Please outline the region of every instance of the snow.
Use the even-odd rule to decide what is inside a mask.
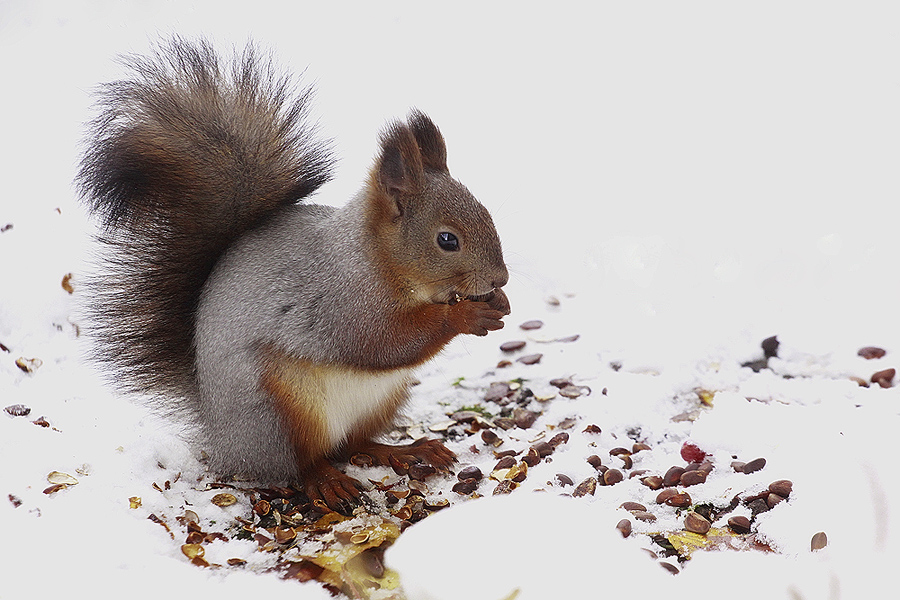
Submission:
[[[206,524],[245,515],[246,506],[216,507],[202,484],[203,467],[177,427],[107,390],[84,354],[77,290],[90,255],[90,229],[71,184],[92,87],[119,74],[114,55],[145,50],[160,33],[206,34],[224,48],[252,37],[275,50],[281,62],[317,84],[316,114],[341,155],[338,177],[317,200],[338,205],[360,185],[381,124],[417,105],[432,116],[447,136],[451,169],[493,212],[513,277],[508,294],[514,307],[503,332],[458,341],[422,372],[406,422],[431,424],[480,399],[490,382],[523,377],[538,395],[550,391],[549,379],[568,375],[591,395],[531,404],[544,412],[529,431],[511,430],[502,448],[523,448],[568,417],[578,419],[565,443],[509,496],[491,497],[494,481],[481,481],[478,500],[463,502],[440,477],[428,485],[455,504],[405,531],[385,559],[400,572],[409,598],[507,598],[586,597],[619,593],[652,597],[860,598],[889,588],[898,558],[900,488],[896,476],[899,388],[861,387],[848,379],[898,365],[898,255],[898,10],[890,3],[651,3],[553,7],[515,3],[454,3],[452,10],[401,2],[334,6],[258,2],[133,4],[77,1],[4,3],[0,8],[4,126],[0,158],[0,228],[0,291],[0,372],[2,406],[26,404],[28,417],[0,416],[0,565],[0,598],[40,598],[78,591],[134,597],[289,593],[304,599],[330,597],[322,588],[263,573],[273,558],[240,539],[206,545],[209,560],[248,559],[246,569],[201,570],[182,556],[183,529],[170,533],[147,517],[152,514],[173,525],[188,508]],[[546,483],[562,472],[577,483],[596,473],[584,459],[631,443],[627,433],[637,427],[652,450],[634,454],[635,468],[659,472],[683,463],[678,450],[687,438],[711,454],[716,467],[705,484],[688,489],[695,502],[722,500],[784,478],[794,481],[791,499],[758,516],[758,532],[777,552],[698,552],[672,577],[641,549],[653,547],[645,533],[682,526],[673,509],[654,505],[655,493],[632,478],[579,499],[560,497],[573,489]],[[497,369],[500,342],[524,338],[542,362]],[[657,523],[637,522],[626,540],[616,530],[624,501],[642,502],[658,515]],[[478,464],[487,475],[496,460],[474,437],[455,446],[462,465]],[[781,345],[768,370],[755,373],[739,364],[761,357],[761,339],[777,334]],[[80,483],[51,495],[42,493],[52,470],[75,476]],[[728,467],[733,457],[768,459],[765,469],[745,476]],[[700,409],[693,422],[671,418],[697,409],[696,390],[715,391],[712,409]],[[871,344],[888,350],[884,358],[866,361],[855,352]],[[28,375],[14,364],[18,357],[40,358],[42,366]],[[810,537],[826,531],[829,546],[811,553]],[[518,331],[517,324],[538,317],[546,326],[533,332]],[[77,295],[64,292],[59,282],[71,271]],[[390,471],[352,471],[376,479]],[[576,333],[576,343],[549,342]],[[592,422],[602,434],[581,433]],[[31,424],[43,415],[52,427]]]

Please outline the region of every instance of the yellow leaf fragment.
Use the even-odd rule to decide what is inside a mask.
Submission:
[[[715,392],[707,390],[701,389],[697,390],[697,394],[703,406],[713,407],[713,401],[715,396]]]
[[[222,507],[226,507],[231,506],[237,503],[237,499],[234,495],[227,493],[221,493],[214,495],[211,501],[217,506]]]
[[[684,530],[670,533],[666,535],[667,539],[682,556],[689,558],[694,551],[699,550],[731,549],[736,550],[745,550],[755,547],[751,538],[746,534],[738,534],[727,528],[711,528],[707,534],[702,535]]]
[[[141,497],[133,496],[129,498],[129,507],[132,509],[136,509],[141,507],[142,503]]]

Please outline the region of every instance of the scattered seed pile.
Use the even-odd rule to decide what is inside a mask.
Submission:
[[[316,581],[337,596],[356,598],[403,598],[398,575],[384,565],[384,552],[408,527],[449,506],[488,495],[541,492],[567,495],[615,507],[621,514],[615,526],[624,538],[642,538],[648,555],[674,574],[687,567],[693,552],[716,550],[780,551],[758,529],[760,518],[797,494],[791,479],[760,480],[768,461],[762,457],[714,454],[688,439],[679,440],[619,424],[614,432],[584,416],[589,406],[613,401],[611,390],[574,375],[553,376],[528,370],[541,365],[546,353],[529,352],[529,340],[511,340],[499,345],[500,361],[478,380],[447,383],[449,400],[432,405],[424,421],[396,429],[391,438],[399,442],[423,436],[440,437],[461,459],[450,473],[439,473],[429,465],[395,463],[391,468],[371,467],[364,455],[353,456],[346,471],[372,487],[353,514],[339,514],[292,487],[261,487],[211,479],[203,473],[189,480],[178,472],[152,487],[165,498],[147,518],[163,527],[190,563],[208,570],[242,569],[302,581]],[[672,399],[670,422],[683,423],[687,432],[692,421],[715,405],[716,389],[697,388]],[[762,357],[733,367],[761,374],[778,355],[778,340],[774,337],[762,341]],[[878,369],[869,377],[847,376],[861,386],[893,387],[895,368]],[[548,352],[577,351],[578,334],[540,339]],[[44,494],[55,495],[78,483],[77,477],[53,471]],[[857,353],[864,360],[883,360],[886,350],[866,346]],[[28,418],[31,409],[21,403],[4,408],[9,417]],[[40,368],[40,359],[21,359],[15,363],[27,374]],[[811,536],[810,551],[820,550],[828,544],[824,531]],[[525,333],[541,330],[543,322],[531,319],[519,327]],[[138,513],[147,510],[141,497],[132,496],[128,505]],[[746,486],[734,490],[733,476],[747,476]],[[731,474],[727,495],[715,484]],[[608,371],[617,374],[624,365],[611,360]],[[672,462],[672,444],[678,445],[680,460]],[[8,501],[18,508],[22,500],[10,493]],[[50,427],[43,417],[33,423]],[[517,368],[514,378],[503,376]]]

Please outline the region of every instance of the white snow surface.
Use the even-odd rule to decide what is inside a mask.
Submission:
[[[206,35],[224,49],[252,38],[274,50],[283,64],[317,83],[316,115],[341,156],[337,177],[316,200],[339,205],[361,185],[382,123],[416,106],[431,114],[447,136],[450,168],[494,214],[513,276],[507,290],[514,310],[502,332],[458,340],[423,370],[404,421],[410,425],[437,423],[455,409],[478,402],[491,382],[521,377],[539,395],[550,391],[549,379],[564,376],[591,388],[591,395],[532,404],[543,412],[530,431],[514,430],[501,448],[524,448],[568,417],[577,420],[568,440],[509,496],[491,497],[494,481],[481,481],[478,500],[465,500],[450,491],[452,476],[429,481],[430,490],[454,504],[404,531],[385,559],[400,572],[409,600],[532,598],[632,597],[837,599],[889,597],[900,555],[900,485],[897,476],[900,388],[861,387],[849,379],[900,365],[898,196],[900,11],[890,2],[622,3],[567,4],[515,3],[145,3],[12,1],[0,4],[4,129],[0,160],[0,237],[0,344],[0,404],[31,407],[27,418],[0,413],[0,599],[47,598],[83,592],[99,597],[289,594],[301,599],[331,597],[322,588],[263,573],[272,558],[247,541],[214,542],[206,548],[210,563],[244,557],[245,569],[204,569],[190,565],[179,550],[184,531],[171,536],[148,515],[173,523],[189,507],[207,524],[247,514],[243,504],[223,509],[210,503],[197,454],[175,425],[107,389],[86,355],[78,290],[89,261],[91,228],[71,186],[94,86],[121,74],[115,55],[146,50],[161,34]],[[722,501],[782,478],[794,481],[791,498],[757,517],[758,532],[776,552],[698,552],[672,576],[641,549],[652,547],[644,533],[681,527],[673,509],[657,508],[657,523],[633,521],[635,534],[624,540],[615,528],[626,500],[651,505],[656,494],[632,478],[577,500],[553,478],[561,472],[577,483],[594,474],[585,457],[629,444],[637,428],[651,450],[634,455],[634,468],[661,472],[678,463],[682,442],[693,439],[717,465],[706,483],[689,490],[695,502]],[[526,352],[543,352],[541,363],[497,369],[500,342],[527,339]],[[461,461],[489,472],[496,460],[476,435],[453,446]],[[760,340],[775,334],[780,355],[758,374],[739,364],[761,357]],[[715,391],[713,403],[692,422],[672,418],[696,407],[697,389]],[[79,483],[52,495],[42,493],[52,470],[73,475]],[[731,459],[767,458],[764,470],[746,476],[730,470]],[[855,353],[869,344],[887,349],[885,358],[865,360]],[[42,364],[30,374],[15,366],[18,358],[39,358]],[[826,531],[827,548],[811,553],[810,538]],[[541,318],[545,327],[526,333],[517,324]],[[59,285],[66,273],[73,273],[74,297]],[[377,480],[389,471],[351,472]],[[551,342],[575,333],[576,343]],[[31,423],[43,415],[51,428]],[[591,423],[603,433],[581,433]]]

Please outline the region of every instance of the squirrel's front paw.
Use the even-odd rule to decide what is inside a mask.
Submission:
[[[493,309],[501,312],[505,315],[509,315],[511,311],[510,303],[505,293],[502,289],[498,288],[494,290],[494,291],[491,297],[487,300],[487,304]]]
[[[504,325],[502,319],[506,313],[493,307],[489,302],[471,301],[466,300],[452,306],[451,310],[453,314],[455,327],[459,333],[484,336],[490,331],[502,329]],[[505,300],[505,294],[501,297]]]

